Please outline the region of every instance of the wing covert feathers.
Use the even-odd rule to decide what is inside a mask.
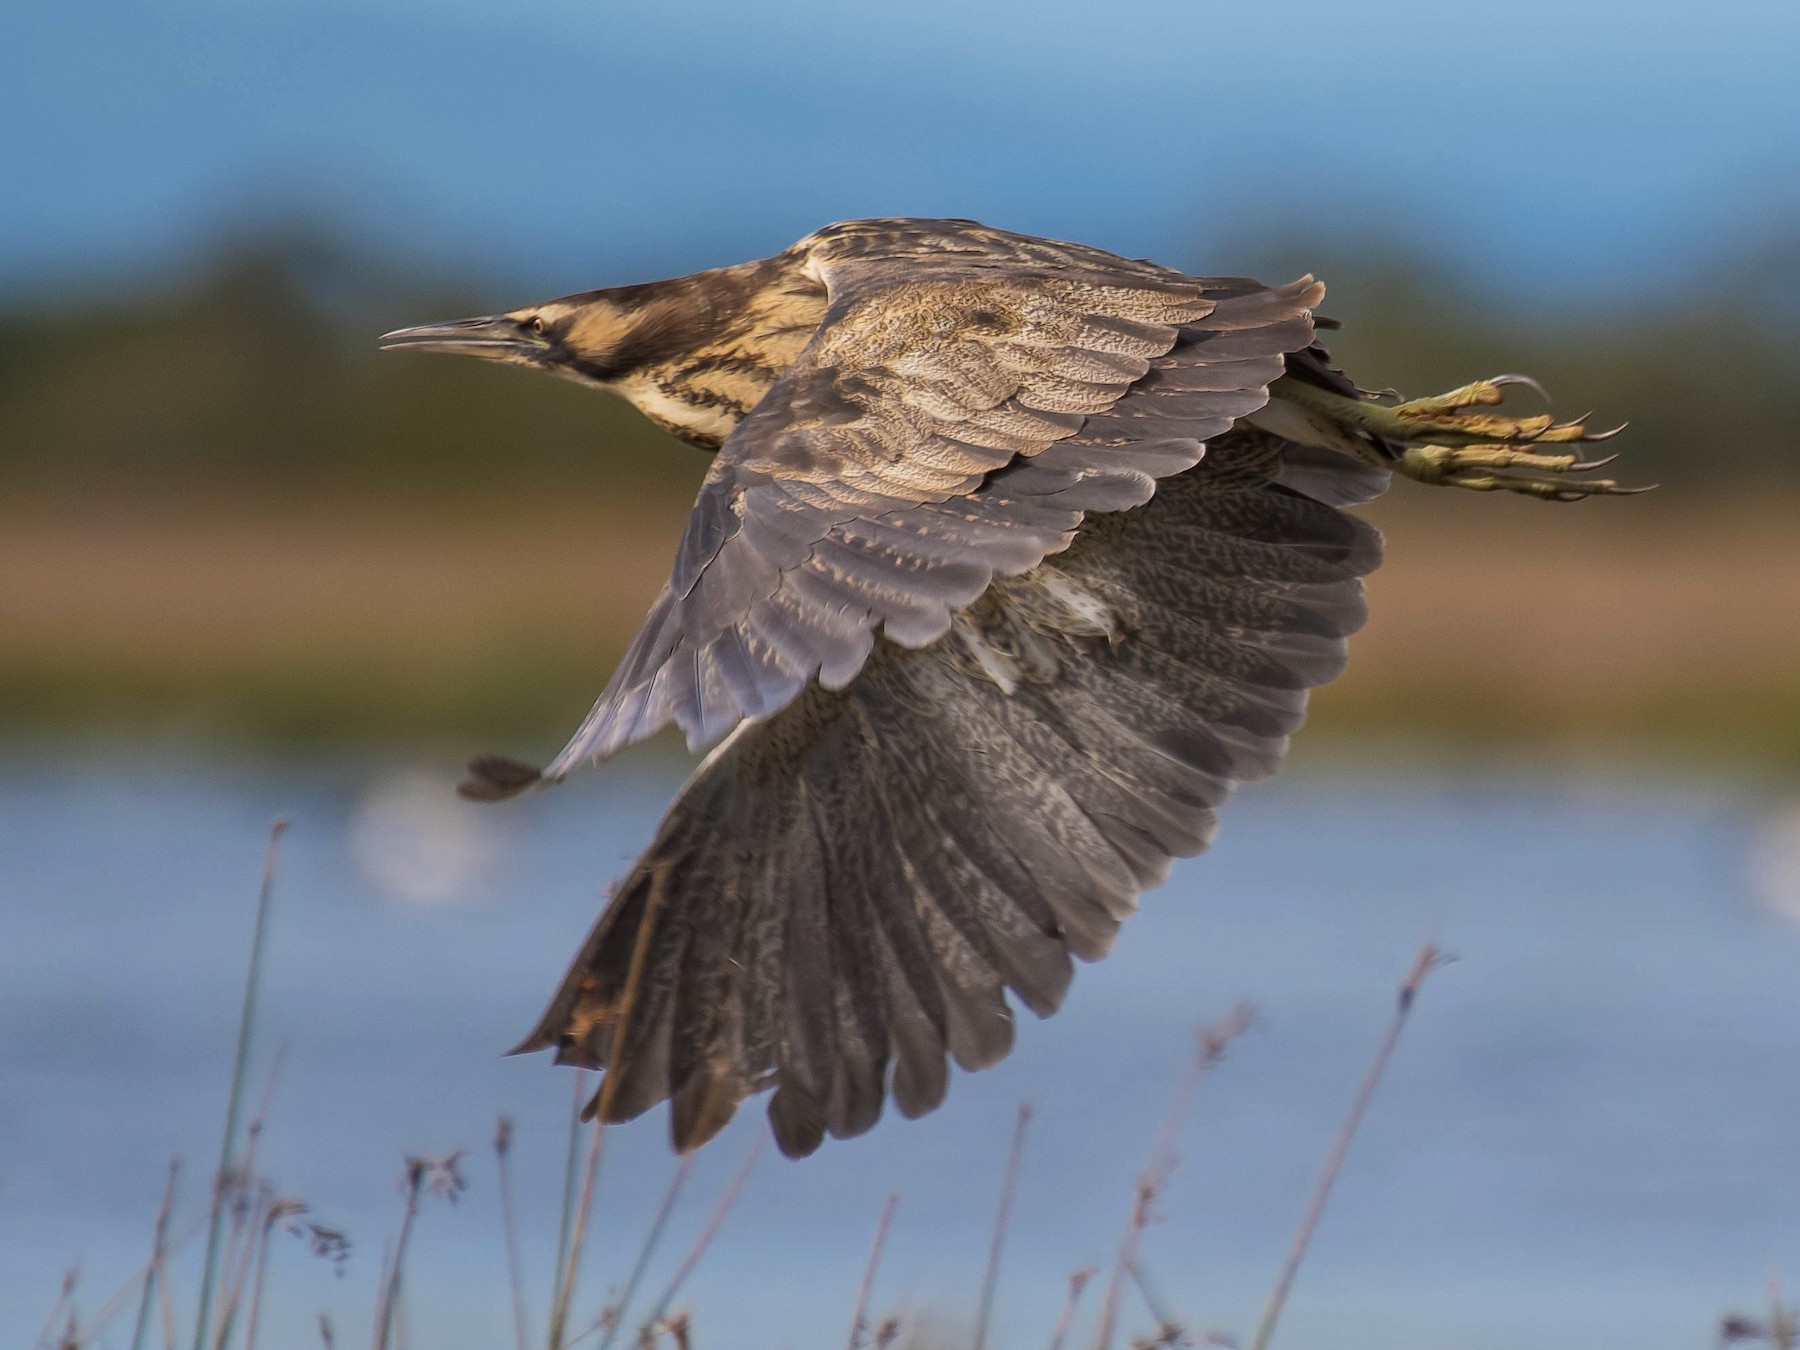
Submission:
[[[917,1117],[942,1103],[951,1059],[968,1071],[996,1063],[1012,1047],[1015,1004],[1047,1017],[1062,1003],[1076,959],[1103,957],[1140,892],[1211,840],[1215,809],[1238,782],[1272,773],[1304,713],[1307,690],[1334,677],[1363,612],[1361,577],[1378,563],[1379,535],[1326,502],[1365,490],[1367,469],[1248,428],[1215,437],[1203,461],[1158,439],[1132,440],[1131,420],[1164,416],[1119,406],[1068,439],[1014,464],[955,508],[971,539],[994,526],[982,503],[999,500],[1054,514],[1059,498],[1145,505],[1088,520],[1064,551],[989,586],[930,644],[875,643],[847,688],[812,683],[762,720],[743,724],[697,770],[590,935],[543,1019],[519,1050],[555,1048],[557,1060],[599,1067],[615,1078],[589,1108],[623,1120],[669,1099],[675,1146],[692,1150],[722,1128],[745,1097],[772,1087],[768,1116],[781,1149],[793,1156],[871,1128],[890,1094],[901,1113]],[[1157,386],[1173,407],[1207,377],[1175,364]],[[1093,450],[1112,436],[1128,469],[1096,470]],[[1284,486],[1298,464],[1317,494]]]
[[[1093,250],[1006,234],[959,222],[875,222],[833,227],[796,246],[794,260],[826,285],[831,300],[821,326],[797,361],[727,439],[701,489],[668,583],[599,702],[544,775],[551,781],[676,722],[696,747],[790,704],[815,678],[830,691],[853,681],[882,636],[914,649],[942,638],[955,615],[1001,578],[1020,575],[1067,547],[1086,514],[1142,504],[1161,479],[1198,463],[1206,440],[1263,405],[1286,356],[1311,342],[1310,310],[1323,290],[1309,278],[1276,289],[1239,279],[1200,279]],[[1007,472],[1028,463],[1044,471],[1032,477]]]

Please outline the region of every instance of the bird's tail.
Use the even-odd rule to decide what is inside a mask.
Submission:
[[[686,1151],[713,1136],[748,1095],[773,1086],[769,1114],[781,1149],[793,1156],[872,1127],[888,1093],[909,1117],[933,1110],[947,1091],[947,1055],[967,1070],[994,1064],[1012,1045],[1014,1019],[1005,991],[1040,1017],[1058,1008],[1078,958],[1103,956],[1140,891],[1164,879],[1173,857],[1201,852],[1213,835],[1213,809],[1238,782],[1272,773],[1303,717],[1308,689],[1335,677],[1364,614],[1361,579],[1379,561],[1379,534],[1335,507],[1380,492],[1387,475],[1339,455],[1243,427],[1213,441],[1198,467],[1167,480],[1141,509],[1092,517],[1071,547],[1024,576],[997,583],[941,641],[918,651],[883,642],[860,677],[841,693],[813,687],[782,712],[741,727],[703,762],[591,933],[541,1022],[519,1047],[608,1071],[589,1112],[620,1121],[670,1098],[674,1144]]]

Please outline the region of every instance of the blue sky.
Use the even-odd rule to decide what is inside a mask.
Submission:
[[[246,223],[303,214],[342,228],[373,249],[532,294],[713,264],[771,251],[826,220],[879,213],[967,215],[1216,271],[1244,262],[1265,239],[1398,243],[1481,268],[1518,293],[1614,293],[1651,284],[1800,221],[1800,10],[1779,0],[1720,5],[1487,3],[1164,0],[926,0],[897,6],[536,0],[529,6],[400,0],[373,7],[325,0],[183,0],[151,6],[11,0],[0,12],[0,76],[9,107],[0,136],[0,292],[165,267]]]

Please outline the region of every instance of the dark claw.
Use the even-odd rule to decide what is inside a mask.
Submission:
[[[1538,381],[1524,374],[1511,373],[1491,377],[1485,382],[1496,387],[1521,386],[1531,389],[1549,406],[1552,401],[1548,393]]]
[[[1617,453],[1594,460],[1577,462],[1570,465],[1567,472],[1588,472],[1608,465],[1620,458],[1620,454]]]
[[[1662,485],[1659,484],[1651,484],[1633,487],[1618,487],[1612,490],[1614,495],[1638,495],[1656,490]]]
[[[1627,429],[1630,423],[1622,423],[1617,426],[1603,432],[1589,433],[1583,437],[1583,442],[1594,443],[1610,440]]]

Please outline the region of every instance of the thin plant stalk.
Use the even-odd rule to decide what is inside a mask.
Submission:
[[[594,1127],[568,1246],[567,1256],[550,1319],[548,1350],[563,1350],[569,1310],[573,1302],[602,1154],[605,1131],[620,1078],[613,1061],[627,1042],[635,1001],[664,892],[660,886],[652,891],[635,943],[608,1051],[608,1064],[595,1104]]]
[[[256,1160],[262,1136],[265,1132],[274,1092],[279,1080],[287,1051],[287,1044],[285,1040],[277,1045],[262,1095],[246,1129],[246,1144],[244,1157],[239,1170],[246,1188],[254,1185]]]
[[[262,1301],[272,1236],[277,1219],[276,1213],[272,1208],[263,1225],[257,1255],[251,1290],[245,1335],[245,1350],[255,1350],[259,1330]]]
[[[585,1241],[587,1225],[603,1155],[606,1123],[603,1111],[594,1120],[578,1198],[575,1208],[565,1263],[559,1274],[556,1297],[551,1310],[547,1342],[548,1350],[564,1350],[566,1327]]]
[[[1794,1310],[1786,1305],[1783,1297],[1780,1276],[1776,1273],[1769,1276],[1767,1283],[1767,1299],[1769,1307],[1766,1338],[1773,1350],[1793,1350],[1800,1338],[1800,1324],[1797,1320]]]
[[[161,1274],[161,1268],[166,1245],[167,1233],[180,1167],[179,1159],[171,1160],[164,1195],[155,1219],[151,1255],[144,1275],[131,1344],[131,1350],[143,1350],[148,1330],[156,1284]]]
[[[516,1227],[509,1161],[513,1125],[509,1118],[503,1115],[498,1118],[493,1146],[496,1153],[501,1213],[514,1319],[516,1350],[527,1350],[528,1336],[522,1274]]]
[[[1136,1286],[1143,1301],[1158,1325],[1160,1338],[1167,1339],[1178,1336],[1184,1331],[1179,1321],[1172,1315],[1167,1304],[1154,1287],[1144,1267],[1141,1257],[1131,1267],[1128,1274]]]
[[[44,1323],[32,1342],[33,1347],[44,1345],[50,1340],[66,1306],[70,1303],[79,1275],[79,1266],[71,1266],[65,1273],[59,1286],[58,1296]]]
[[[262,1226],[274,1203],[273,1193],[265,1186],[236,1206],[231,1236],[223,1265],[224,1279],[218,1298],[217,1328],[214,1334],[214,1350],[223,1350],[229,1344],[239,1310],[249,1283]]]
[[[884,1204],[858,1290],[847,1342],[847,1350],[860,1350],[867,1328],[867,1311],[885,1243],[900,1198],[898,1193],[890,1193]]]
[[[227,1276],[218,1298],[218,1327],[214,1337],[214,1350],[224,1350],[229,1342],[262,1246],[266,1246],[268,1225],[274,1221],[277,1198],[270,1187],[256,1185],[257,1153],[266,1128],[273,1095],[281,1073],[287,1049],[285,1041],[277,1046],[262,1096],[246,1128],[244,1153],[235,1170],[235,1184],[240,1191],[233,1207],[233,1219],[222,1268]]]
[[[1082,1293],[1096,1272],[1096,1267],[1088,1266],[1077,1270],[1069,1276],[1064,1303],[1054,1328],[1049,1350],[1062,1350],[1074,1320]]]
[[[1003,1176],[994,1227],[989,1247],[978,1309],[974,1350],[985,1350],[998,1283],[1005,1236],[1010,1218],[1027,1130],[1032,1116],[1032,1109],[1028,1103],[1021,1103],[1017,1111],[1012,1139]]]
[[[255,1350],[258,1337],[263,1296],[274,1237],[277,1229],[307,1212],[307,1205],[295,1198],[278,1196],[271,1200],[263,1217],[249,1304],[244,1350]]]
[[[645,1236],[636,1259],[618,1298],[614,1316],[600,1343],[600,1350],[609,1350],[626,1321],[628,1310],[647,1267],[692,1169],[693,1158],[691,1154],[681,1158],[656,1214]]]
[[[376,1322],[377,1330],[382,1312],[382,1305],[390,1278],[392,1266],[392,1244],[384,1239],[380,1261],[378,1265],[376,1287],[377,1293]]]
[[[663,1322],[680,1290],[716,1237],[725,1219],[741,1193],[761,1156],[767,1137],[758,1133],[739,1169],[720,1197],[708,1219],[657,1301],[642,1329],[651,1329]]]
[[[1109,1350],[1125,1278],[1137,1261],[1142,1234],[1154,1217],[1157,1200],[1177,1164],[1176,1143],[1201,1081],[1222,1059],[1229,1044],[1250,1028],[1256,1014],[1248,1003],[1238,1003],[1222,1022],[1196,1032],[1195,1050],[1180,1079],[1154,1143],[1147,1164],[1136,1185],[1133,1206],[1108,1279],[1094,1343],[1096,1350]]]
[[[100,1334],[129,1302],[135,1291],[142,1300],[153,1267],[157,1265],[159,1259],[153,1251],[152,1256],[128,1276],[97,1308],[80,1330],[79,1342],[84,1346],[96,1342]],[[205,1215],[201,1213],[177,1231],[173,1241],[168,1240],[166,1231],[160,1260],[164,1263],[158,1279],[166,1280],[166,1259],[169,1253],[182,1247],[198,1232]]]
[[[173,1302],[166,1263],[159,1275],[157,1286],[158,1306],[164,1341],[164,1350],[176,1350],[177,1338]]]
[[[374,1350],[389,1350],[393,1338],[397,1307],[401,1292],[404,1257],[418,1211],[425,1167],[422,1159],[408,1159],[405,1186],[406,1204],[401,1227],[395,1242],[391,1261],[387,1266],[385,1283],[377,1308]]]
[[[1380,1083],[1425,978],[1448,958],[1429,940],[1421,948],[1399,987],[1391,1020],[1348,1111],[1335,1136],[1293,1238],[1292,1244],[1267,1300],[1248,1350],[1267,1350],[1280,1315],[1362,1119]]]
[[[160,1265],[155,1284],[155,1297],[160,1305],[167,1301],[167,1259],[170,1254],[186,1246],[204,1226],[206,1214],[202,1211],[176,1230],[172,1239],[166,1237],[160,1258],[149,1258],[135,1270],[102,1302],[80,1331],[79,1340],[82,1345],[94,1343],[99,1334],[126,1305],[135,1291],[141,1297],[153,1265]],[[166,1337],[171,1349],[174,1338],[171,1334]]]
[[[578,1065],[574,1073],[573,1102],[567,1139],[556,1257],[552,1283],[552,1309],[561,1304],[563,1283],[573,1222],[580,1170],[580,1148],[582,1109],[587,1097],[586,1070]],[[550,1344],[547,1350],[560,1350],[556,1345]]]
[[[213,1196],[196,1318],[194,1350],[207,1350],[226,1198],[232,1172],[238,1121],[247,1074],[257,998],[280,839],[287,826],[286,821],[276,820],[271,827],[261,883],[218,1166],[213,1185]]]

